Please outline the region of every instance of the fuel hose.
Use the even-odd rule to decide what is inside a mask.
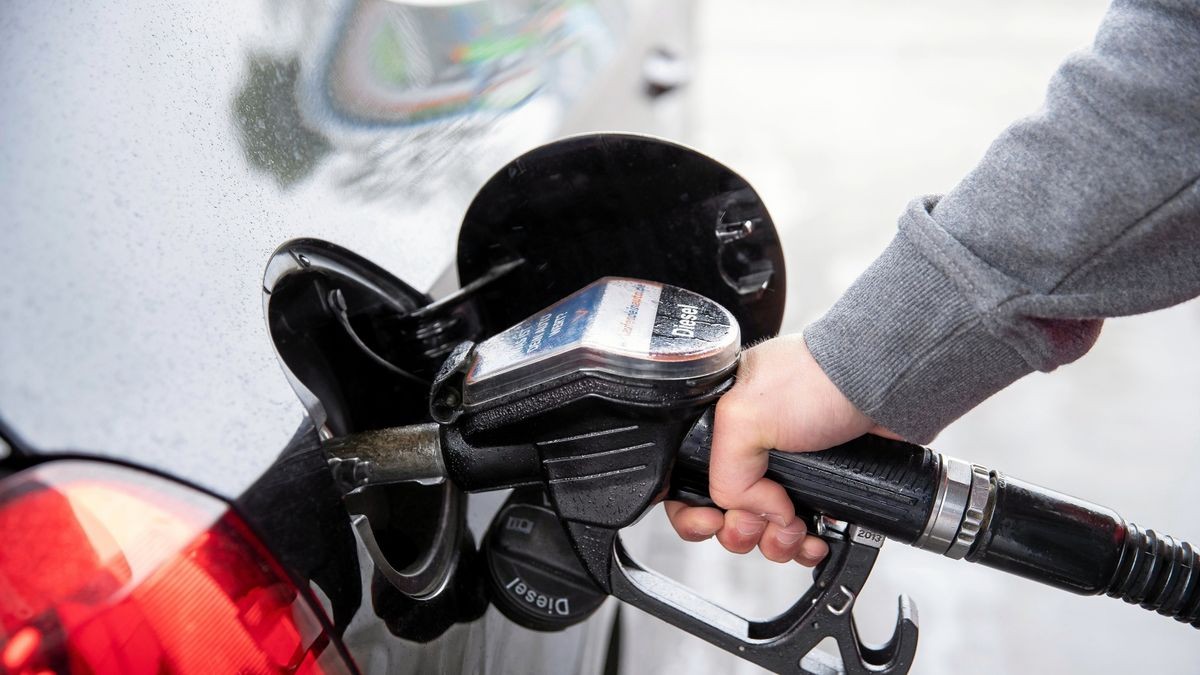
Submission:
[[[1106,594],[1200,628],[1200,554],[1191,544],[1126,521],[1111,509],[1026,482],[909,443],[867,435],[825,451],[804,453],[770,452],[766,476],[784,487],[800,513],[820,513],[870,528],[896,540],[955,559],[963,559],[1083,595]],[[676,456],[670,497],[693,504],[708,505],[708,476],[713,411],[712,407],[696,422]]]

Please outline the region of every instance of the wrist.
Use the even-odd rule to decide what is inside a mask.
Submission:
[[[822,318],[803,332],[808,349],[827,377],[857,408],[880,425],[918,443],[928,443],[945,426],[1000,389],[1033,370],[1015,350],[988,330],[980,313],[947,274],[922,255],[906,234],[916,226],[903,227],[885,250]],[[903,221],[928,218],[927,203],[915,202]]]

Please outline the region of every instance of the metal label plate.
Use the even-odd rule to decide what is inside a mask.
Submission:
[[[737,357],[740,339],[737,322],[727,310],[704,297],[676,287],[653,282],[608,277],[594,283],[478,345],[466,381],[466,398],[479,400],[542,383],[583,368],[599,370],[615,376],[641,380],[678,380],[712,375],[732,366]]]

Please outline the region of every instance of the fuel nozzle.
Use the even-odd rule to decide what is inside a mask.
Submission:
[[[647,281],[607,277],[485,341],[459,345],[443,365],[430,391],[433,423],[357,435],[329,444],[330,461],[349,490],[381,482],[449,480],[466,492],[528,486],[543,500],[529,508],[552,509],[580,566],[574,573],[596,587],[768,669],[806,672],[901,673],[911,666],[917,634],[915,608],[902,597],[893,639],[882,649],[860,645],[850,610],[886,536],[952,558],[974,562],[1080,594],[1110,594],[1200,628],[1200,554],[1188,544],[1127,523],[1114,511],[904,442],[868,435],[826,451],[807,453],[771,452],[766,476],[783,485],[800,513],[814,518],[814,530],[830,544],[830,556],[816,572],[816,585],[789,610],[772,621],[747,621],[640,567],[621,546],[618,531],[636,521],[662,496],[708,506],[708,474],[714,402],[732,385],[740,342],[737,322],[722,306],[683,289]],[[813,647],[827,636],[837,639],[841,666],[811,661]],[[514,583],[530,599],[559,597]],[[507,605],[511,617],[526,617],[520,598]]]
[[[430,416],[438,422],[357,434],[330,442],[327,451],[345,488],[354,489],[376,483],[409,480],[428,482],[448,478],[464,490],[473,491],[539,484],[545,474],[558,485],[572,484],[570,493],[586,493],[592,486],[607,486],[604,476],[638,474],[661,488],[673,453],[695,417],[729,387],[738,359],[740,336],[736,320],[725,308],[691,291],[655,282],[606,277],[481,343],[464,342],[450,354],[434,380],[430,397]]]

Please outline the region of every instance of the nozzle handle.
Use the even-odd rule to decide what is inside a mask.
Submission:
[[[825,451],[805,453],[770,452],[767,476],[785,488],[799,512],[819,513],[867,527],[900,541],[1083,595],[1107,594],[1200,628],[1200,548],[1128,522],[1111,509],[938,454],[918,445],[867,435]],[[714,409],[709,408],[688,434],[677,455],[668,498],[696,505],[715,506],[708,495],[708,474]]]
[[[826,514],[871,528],[893,539],[912,545],[920,538],[930,519],[939,481],[939,459],[936,453],[922,446],[872,435],[866,435],[821,452],[797,453],[770,451],[766,476],[784,487],[799,511]],[[708,492],[708,475],[714,408],[710,407],[701,417],[686,438],[677,455],[668,497],[695,505],[713,505]]]

